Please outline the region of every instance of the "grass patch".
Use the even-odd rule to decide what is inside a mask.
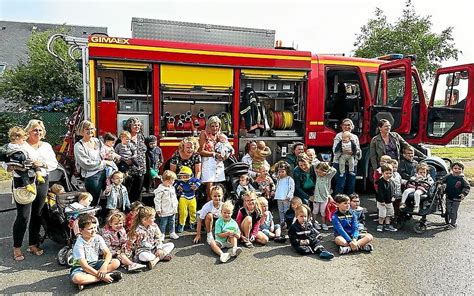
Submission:
[[[463,160],[465,161],[474,159],[474,148],[472,147],[436,147],[431,150],[432,154],[441,157],[448,158],[452,160]]]
[[[2,181],[11,180],[12,176],[12,174],[7,172],[3,167],[0,167],[0,181]]]
[[[474,185],[474,167],[465,167],[464,173],[466,178],[473,187]]]

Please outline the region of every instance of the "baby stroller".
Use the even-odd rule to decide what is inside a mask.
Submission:
[[[231,200],[235,207],[234,210],[234,214],[236,214],[237,210],[243,205],[241,197],[238,196],[236,192],[240,180],[240,176],[248,173],[249,167],[247,163],[241,162],[237,162],[234,158],[234,161],[225,166],[225,170],[226,182],[222,184],[224,187],[225,192],[224,196],[226,196],[226,200]]]
[[[429,172],[435,183],[431,185],[426,193],[421,195],[419,212],[413,212],[414,202],[414,195],[412,192],[406,201],[406,208],[400,210],[399,214],[395,219],[395,226],[399,229],[403,228],[407,222],[414,216],[421,216],[420,220],[414,224],[413,229],[417,234],[421,234],[425,232],[427,228],[427,221],[426,217],[431,214],[444,215],[445,186],[442,184],[441,179],[449,173],[449,169],[445,161],[451,162],[449,159],[444,159],[434,156],[430,156],[420,162],[426,163],[430,169]],[[409,180],[407,184],[411,183],[414,185],[423,185],[425,182],[414,184],[417,181]]]

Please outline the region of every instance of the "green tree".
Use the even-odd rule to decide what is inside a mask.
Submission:
[[[59,30],[40,32],[34,32],[28,42],[28,57],[26,61],[21,61],[17,67],[11,70],[5,72],[3,78],[0,82],[0,97],[12,102],[16,106],[14,111],[18,111],[18,107],[23,110],[27,110],[33,105],[47,105],[61,97],[80,98],[82,95],[82,74],[79,70],[75,61],[69,58],[67,51],[68,47],[64,41],[60,40],[54,44],[54,50],[59,56],[63,58],[64,62],[52,56],[47,50],[47,43],[48,39],[52,34],[59,33],[67,33],[65,28]]]
[[[355,56],[360,57],[372,58],[392,53],[411,54],[416,54],[417,58],[415,64],[423,80],[430,79],[434,76],[436,69],[440,67],[442,62],[452,58],[457,60],[458,56],[462,52],[456,48],[452,34],[454,27],[449,27],[443,30],[439,33],[432,32],[432,27],[431,16],[422,16],[417,14],[410,0],[407,0],[401,18],[400,16],[394,24],[389,23],[384,13],[381,9],[377,8],[374,13],[375,17],[367,22],[367,24],[361,27],[361,33],[357,34],[354,46],[356,47]]]

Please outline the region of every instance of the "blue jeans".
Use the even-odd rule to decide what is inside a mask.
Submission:
[[[86,190],[93,196],[93,200],[92,205],[94,206],[98,204],[101,192],[104,188],[105,190],[106,173],[105,169],[93,175],[86,178],[85,177],[84,183]]]
[[[346,170],[345,174],[341,177],[340,175],[339,164],[334,162],[333,166],[337,171],[336,176],[335,174],[336,182],[336,186],[334,194],[338,194],[343,193],[349,195],[355,192],[355,186],[356,176],[349,173],[347,166],[346,165]],[[354,171],[357,172],[357,167],[355,164],[354,169]]]
[[[166,233],[166,229],[169,224],[169,233],[171,233],[175,232],[175,216],[173,213],[173,215],[165,217],[160,217],[159,225],[160,231],[164,234]]]

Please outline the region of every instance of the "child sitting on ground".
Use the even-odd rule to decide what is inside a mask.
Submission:
[[[40,168],[33,170],[32,163],[25,146],[24,140],[26,139],[26,132],[21,128],[16,126],[11,128],[8,133],[10,142],[7,146],[6,154],[7,158],[6,165],[14,168],[13,180],[15,187],[23,187],[32,194],[36,194],[36,188],[33,181],[30,177],[29,172],[35,171],[36,178],[40,184],[45,182],[45,181]]]
[[[125,219],[125,215],[120,211],[115,209],[110,211],[108,216],[106,219],[106,224],[101,233],[103,238],[112,254],[112,258],[116,258],[120,261],[122,265],[126,266],[128,271],[132,271],[144,268],[147,266],[137,263],[130,260],[131,256],[131,251],[129,246],[126,232],[124,226]]]
[[[340,176],[343,177],[346,172],[346,165],[348,166],[349,174],[355,175],[355,169],[354,171],[356,161],[357,153],[357,146],[355,142],[352,137],[356,136],[348,131],[344,131],[342,134],[342,140],[337,144],[335,148],[335,152],[341,153],[338,160],[339,166]]]
[[[125,226],[127,233],[131,229],[133,221],[135,217],[138,212],[138,209],[144,206],[144,204],[143,203],[139,201],[136,201],[132,203],[130,207],[130,212],[126,215],[126,219]]]
[[[244,195],[244,205],[238,212],[236,219],[242,233],[241,238],[244,245],[248,248],[253,248],[253,242],[256,242],[262,245],[266,245],[268,242],[268,238],[263,232],[259,231],[260,222],[262,215],[259,208],[256,194],[253,190],[252,192],[246,192]]]
[[[274,224],[272,212],[268,210],[268,201],[263,197],[258,198],[260,208],[262,215],[260,222],[260,231],[264,233],[269,239],[274,239],[275,242],[282,243],[286,242],[286,238],[281,236],[281,228],[279,224]]]
[[[226,201],[222,206],[221,212],[221,216],[217,219],[215,227],[215,240],[210,241],[210,248],[218,255],[221,262],[224,263],[228,261],[232,257],[236,257],[242,252],[242,248],[238,247],[237,244],[240,237],[241,236],[239,227],[236,221],[231,218],[233,211],[234,206],[231,201]],[[230,248],[232,252],[228,253],[228,252],[225,253],[221,250],[225,248]]]
[[[118,281],[122,278],[122,274],[116,270],[120,265],[120,260],[111,258],[113,257],[103,238],[97,234],[97,223],[96,218],[87,214],[79,215],[78,224],[81,235],[77,239],[73,248],[73,263],[70,272],[70,277],[72,282],[77,285],[79,290],[82,291],[85,285],[101,281],[108,283]],[[104,259],[99,260],[99,253],[102,253]]]
[[[296,252],[302,255],[306,255],[315,254],[319,256],[319,258],[328,260],[333,258],[334,256],[330,251],[325,250],[321,243],[322,241],[322,237],[309,220],[308,216],[311,211],[306,205],[300,205],[295,211],[296,217],[296,221],[290,227],[288,233],[292,247],[294,248]]]
[[[206,237],[207,237],[206,241],[209,245],[214,239],[213,233],[214,225],[220,216],[221,212],[223,195],[224,195],[222,186],[216,185],[211,187],[211,200],[204,204],[202,208],[198,213],[197,227],[195,239],[192,241],[197,244],[200,240],[203,221],[204,221],[205,229],[207,234]]]
[[[176,189],[177,193],[179,197],[178,207],[179,217],[179,224],[177,228],[177,232],[180,233],[184,231],[184,227],[189,214],[190,229],[195,230],[197,201],[196,202],[195,192],[201,184],[201,180],[197,178],[193,177],[192,169],[186,166],[182,166],[177,176],[178,178],[174,185]]]
[[[339,254],[346,254],[352,251],[358,251],[358,250],[370,252],[374,249],[371,244],[373,237],[370,233],[360,234],[359,231],[357,216],[350,210],[350,206],[349,197],[343,194],[339,194],[334,197],[338,208],[338,210],[333,214],[332,221],[334,229],[335,242],[338,247],[339,245]]]
[[[115,153],[114,146],[117,139],[116,136],[109,132],[103,135],[103,144],[101,147],[101,157],[105,160],[110,160],[106,164],[105,171],[106,169],[106,176],[107,190],[111,184],[110,178],[113,172],[119,170],[115,162],[120,160],[120,155]]]
[[[132,165],[137,165],[136,159],[137,153],[134,145],[131,145],[130,140],[131,142],[131,136],[130,132],[126,131],[121,131],[120,136],[121,142],[115,146],[115,151],[120,157],[120,161],[118,164],[118,168],[122,173],[127,173]]]
[[[234,149],[228,140],[227,136],[223,133],[220,133],[218,138],[218,142],[216,144],[214,148],[214,151],[221,156],[224,160],[228,158],[232,155],[233,155],[235,151]],[[217,160],[217,164],[216,165],[221,167],[225,166],[223,160]]]
[[[293,197],[295,188],[295,184],[294,180],[291,176],[291,168],[289,164],[285,161],[280,161],[276,163],[275,168],[277,172],[277,182],[275,191],[275,195],[274,199],[277,201],[277,205],[279,214],[279,218],[282,229],[285,229],[287,226],[285,222],[285,214],[290,207],[290,201]]]
[[[391,164],[385,164],[381,166],[382,176],[377,182],[377,188],[376,197],[378,212],[378,222],[377,231],[381,232],[385,230],[393,232],[397,232],[397,229],[391,225],[391,219],[394,215],[394,211],[393,202],[395,200],[394,195],[394,184],[392,180],[393,168]]]
[[[414,203],[413,212],[418,214],[420,205],[421,195],[427,192],[429,188],[434,182],[430,175],[428,174],[429,169],[428,165],[424,163],[421,163],[416,166],[416,172],[415,176],[411,177],[410,181],[407,182],[407,187],[403,193],[401,203],[399,208],[403,210],[406,206],[405,203],[410,193],[414,193]]]
[[[288,229],[292,224],[293,224],[296,218],[295,217],[295,212],[296,208],[297,208],[303,204],[302,200],[298,197],[293,197],[290,202],[290,207],[285,213],[285,223]]]
[[[151,135],[145,139],[145,143],[147,147],[146,155],[147,173],[145,174],[144,187],[148,193],[151,189],[156,187],[155,183],[159,178],[159,174],[160,168],[164,161],[162,152],[161,148],[157,146],[157,136]]]
[[[176,193],[175,189],[173,185],[177,177],[175,173],[171,170],[167,170],[163,172],[162,180],[162,184],[159,185],[157,189],[154,190],[155,197],[154,198],[155,209],[157,214],[160,218],[159,226],[161,231],[165,236],[167,226],[169,226],[169,234],[170,238],[175,239],[179,238],[175,231],[175,216],[178,211],[178,202]]]
[[[320,214],[321,215],[322,229],[326,231],[328,230],[328,227],[326,219],[326,208],[329,201],[332,201],[332,198],[330,194],[331,180],[337,172],[335,168],[329,166],[329,164],[325,162],[321,162],[316,165],[315,169],[316,175],[314,195],[312,202],[313,202],[313,217],[316,229],[321,229],[321,227],[317,221],[317,215]]]
[[[255,190],[253,186],[250,183],[250,178],[248,174],[244,174],[239,177],[239,184],[236,189],[236,193],[240,200],[241,199],[242,199],[243,194],[248,191],[253,191]]]
[[[353,215],[357,217],[356,218],[358,222],[358,226],[359,232],[366,232],[365,223],[365,217],[366,209],[360,206],[360,199],[358,194],[354,193],[349,196],[350,200],[350,211],[351,209]]]
[[[106,209],[109,210],[118,209],[123,212],[128,212],[130,209],[130,202],[128,194],[126,187],[122,184],[124,180],[124,174],[119,171],[115,171],[110,178],[112,183],[109,191],[105,191],[105,195],[107,199]]]
[[[150,207],[145,206],[138,209],[138,212],[134,219],[131,229],[128,234],[128,237],[134,249],[135,256],[133,260],[145,263],[150,271],[159,261],[167,261],[172,260],[171,253],[175,246],[172,242],[167,243],[163,243],[164,236],[155,222],[155,217],[156,213],[154,209]]]
[[[444,177],[442,181],[446,186],[445,190],[446,198],[446,211],[445,220],[447,225],[447,229],[455,229],[457,226],[457,214],[461,201],[469,194],[470,188],[469,182],[465,178],[463,174],[464,166],[461,162],[454,162],[451,166],[451,173]]]

